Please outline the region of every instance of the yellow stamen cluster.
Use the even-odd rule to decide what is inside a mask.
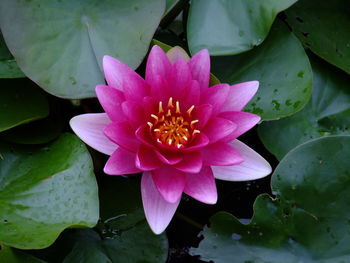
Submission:
[[[198,120],[192,120],[191,114],[194,108],[194,105],[190,107],[187,111],[185,115],[182,114],[179,101],[176,101],[174,107],[173,98],[170,96],[167,106],[165,110],[164,110],[162,102],[159,102],[158,111],[158,115],[151,114],[152,121],[147,122],[148,125],[153,133],[157,139],[157,142],[166,145],[175,147],[179,149],[184,147],[190,140],[194,135],[200,133],[200,131],[194,128],[197,122],[198,124]]]

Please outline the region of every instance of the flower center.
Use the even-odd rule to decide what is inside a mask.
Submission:
[[[157,114],[151,114],[152,121],[147,123],[156,138],[158,143],[166,145],[175,147],[179,149],[184,147],[196,134],[200,133],[200,131],[194,128],[197,122],[198,124],[198,120],[192,120],[191,114],[194,108],[193,104],[186,112],[186,114],[182,114],[179,101],[176,101],[175,106],[174,106],[172,97],[170,97],[167,105],[165,109],[163,108],[162,101],[159,102],[159,108]]]

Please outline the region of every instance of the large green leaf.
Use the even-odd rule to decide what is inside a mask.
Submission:
[[[255,46],[260,44],[264,41],[277,14],[297,1],[298,0],[234,0],[220,0],[215,1],[211,0],[192,0],[190,10],[188,24],[188,38],[190,51],[193,54],[204,48],[208,49],[211,55],[228,55],[241,53],[251,49]]]
[[[44,118],[49,114],[49,110],[48,103],[47,99],[43,93],[39,88],[35,87],[24,82],[16,83],[16,84],[11,80],[3,83],[4,86],[0,87],[0,132],[31,121]]]
[[[211,218],[211,227],[204,230],[204,240],[200,243],[199,248],[193,249],[191,253],[201,255],[202,259],[207,261],[211,260],[217,263],[240,263],[244,262],[255,263],[341,263],[350,262],[350,236],[349,225],[350,213],[348,207],[350,200],[350,163],[348,159],[350,152],[350,136],[334,136],[317,139],[299,146],[288,154],[277,167],[272,177],[272,186],[278,198],[272,199],[267,195],[259,196],[254,205],[254,216],[249,224],[241,224],[238,219],[227,213],[220,213]]]
[[[96,262],[117,263],[121,262],[128,263],[140,262],[145,263],[162,263],[166,262],[168,251],[168,244],[165,235],[157,235],[153,234],[145,220],[140,195],[140,186],[138,178],[126,178],[111,177],[102,179],[100,196],[101,204],[101,222],[98,226],[102,235],[102,238],[93,231],[80,231],[76,244],[71,252],[64,261],[64,263],[87,262],[95,263]]]
[[[0,78],[17,78],[24,77],[24,75],[18,67],[16,62],[11,54],[7,48],[2,36],[1,31],[0,34]]]
[[[245,110],[258,114],[265,120],[277,119],[291,115],[301,110],[309,100],[311,94],[312,84],[312,70],[307,56],[301,44],[282,22],[276,21],[266,41],[260,46],[251,51],[241,55],[222,57],[214,57],[212,71],[222,82],[233,84],[246,81],[254,80],[258,80],[260,83],[259,91]]]
[[[349,32],[350,24],[350,19],[349,15],[350,9],[349,2],[345,0],[319,1],[315,0],[301,0],[294,6],[287,10],[287,20],[295,33],[306,47],[310,48],[313,52],[330,63],[340,68],[350,74],[350,44],[349,40],[350,36]]]
[[[71,98],[95,97],[94,86],[105,82],[101,70],[102,58],[105,54],[118,58],[135,69],[140,63],[147,51],[154,32],[158,25],[165,8],[165,0],[77,0],[73,1],[67,0],[54,1],[38,0],[0,0],[0,26],[9,49],[16,59],[18,64],[24,73],[48,92],[60,97]]]
[[[19,248],[28,249],[37,249],[49,246],[65,228],[73,226],[80,227],[91,227],[95,225],[99,215],[99,211],[96,180],[94,176],[91,158],[85,146],[75,135],[65,134],[51,144],[40,148],[36,147],[12,146],[4,144],[0,145],[1,158],[0,163],[0,243]]]
[[[0,251],[0,262],[3,263],[44,263],[44,261],[42,261],[32,256],[15,249],[3,246]]]
[[[312,98],[304,109],[300,112],[290,117],[280,120],[263,123],[259,128],[259,135],[266,147],[280,160],[289,150],[311,139],[323,136],[342,134],[350,135],[350,79],[348,75],[319,60],[315,60],[312,64],[314,74],[313,91]]]

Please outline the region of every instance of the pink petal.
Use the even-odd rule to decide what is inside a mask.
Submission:
[[[139,105],[141,104],[131,101],[126,101],[122,103],[122,111],[123,113],[132,125],[137,126],[137,127],[144,123],[145,123],[146,117],[145,112],[144,114],[143,108]]]
[[[171,72],[171,64],[168,58],[164,52],[159,46],[155,45],[152,48],[149,54],[146,67],[146,81],[151,87],[152,91],[152,95],[157,95],[161,96],[164,91],[163,91],[162,87],[166,88],[167,84],[166,80],[168,80]],[[166,99],[165,97],[160,99]]]
[[[193,105],[197,105],[199,104],[200,96],[200,87],[198,82],[194,80],[192,80],[192,81],[188,83],[186,87],[181,91],[182,93],[181,95],[182,97],[180,101],[181,111],[184,112],[188,109]]]
[[[180,59],[182,59],[186,61],[186,62],[190,60],[190,58],[184,49],[178,46],[174,46],[176,47],[171,48],[166,54],[169,59],[169,61],[173,64],[179,60]]]
[[[212,105],[213,109],[212,110],[212,114],[215,115],[222,110],[227,99],[229,94],[230,86],[227,84],[218,84],[216,85],[211,87],[204,90],[201,96],[201,104],[208,104]]]
[[[156,101],[153,97],[149,96],[145,97],[144,97],[142,105],[145,115],[149,117],[150,115],[155,113],[158,112],[159,101]]]
[[[120,146],[132,152],[136,153],[138,149],[140,143],[139,143],[134,134],[135,132],[130,125],[126,122],[121,122],[123,123],[112,123],[106,126],[104,130],[104,134],[111,140]]]
[[[245,82],[233,85],[231,87],[224,106],[221,110],[222,111],[241,111],[245,106],[253,97],[257,91],[259,86],[259,82],[257,81],[248,81],[250,82]]]
[[[91,147],[98,151],[108,155],[111,155],[119,146],[106,137],[103,131],[106,126],[112,122],[108,117],[106,113],[98,113],[96,114],[86,114],[80,115],[73,117],[70,121],[70,125],[72,129],[77,135],[78,137]]]
[[[186,152],[191,151],[198,150],[208,145],[209,144],[209,140],[207,136],[205,134],[201,133],[197,134],[195,134],[195,136],[192,142],[188,143],[190,144],[185,148],[182,150]]]
[[[231,144],[239,151],[244,159],[244,162],[236,165],[230,166],[212,166],[215,178],[223,180],[234,181],[245,181],[258,179],[266,176],[271,173],[272,169],[268,162],[256,152],[252,149],[243,143],[238,140],[234,140]]]
[[[158,159],[156,154],[154,150],[147,147],[148,146],[140,145],[136,157],[136,165],[140,170],[147,171],[153,170],[160,167],[162,164],[162,162]]]
[[[200,172],[196,174],[187,174],[187,182],[184,191],[185,193],[199,201],[208,204],[215,204],[217,201],[217,191],[214,177],[212,169],[208,166],[202,168]]]
[[[121,148],[118,148],[111,156],[108,160],[104,168],[104,172],[107,174],[112,175],[133,174],[141,172],[141,170],[136,167],[135,162],[135,153],[132,153]]]
[[[211,118],[212,114],[212,106],[208,104],[205,104],[195,107],[192,113],[192,116],[193,120],[199,120],[198,124],[197,125],[199,129],[203,128],[207,123],[210,118]]]
[[[181,197],[184,188],[186,183],[186,178],[185,174],[175,169],[170,166],[163,166],[158,169],[152,171],[152,177],[157,188],[162,197],[168,202],[172,203],[176,203]]]
[[[195,54],[190,60],[189,63],[192,74],[193,79],[198,81],[200,86],[201,90],[205,89],[209,87],[210,71],[210,58],[208,50],[204,49]]]
[[[210,141],[210,143],[214,143],[222,139],[224,139],[234,131],[237,127],[237,125],[231,121],[223,118],[213,117],[215,118],[210,119],[209,121],[203,130],[203,131]]]
[[[142,199],[145,215],[148,222],[152,230],[155,234],[159,234],[163,232],[166,228],[170,222],[180,202],[180,198],[174,203],[170,203],[164,200],[158,191],[155,185],[150,172],[144,172],[142,177],[141,184],[141,189]]]
[[[123,92],[114,88],[104,85],[97,85],[95,90],[98,99],[103,108],[111,120],[118,122],[124,121],[126,120],[122,111],[121,104],[125,99],[124,96]]]
[[[220,166],[227,166],[242,163],[244,160],[241,155],[240,152],[230,145],[226,143],[221,142],[217,142],[217,143],[209,145],[202,150],[203,161],[204,165],[209,166],[213,165]]]
[[[142,125],[136,130],[135,135],[138,141],[146,145],[151,148],[156,148],[154,144],[155,143],[155,139],[153,138],[151,134],[150,127],[146,124],[144,125]]]
[[[173,165],[178,163],[184,158],[178,154],[173,153],[169,152],[165,152],[161,153],[161,152],[157,150],[155,151],[158,158],[160,160],[161,160],[164,164]]]
[[[104,56],[103,61],[103,67],[105,75],[106,80],[109,86],[120,90],[124,92],[126,99],[139,101],[149,93],[148,88],[146,82],[136,73],[131,68],[120,61],[112,57],[108,56]]]
[[[183,172],[188,173],[197,173],[201,170],[202,166],[202,158],[200,152],[194,152],[184,155],[184,157],[182,161],[177,164],[173,165],[173,167]]]
[[[190,70],[188,65],[186,61],[181,58],[174,63],[174,64],[171,69],[173,78],[169,84],[171,84],[169,88],[171,88],[171,93],[168,94],[173,97],[176,101],[177,100],[181,101],[184,94],[183,95],[184,87],[188,86],[192,80],[192,78]]]
[[[252,128],[253,127],[261,120],[260,116],[251,113],[243,112],[224,112],[217,115],[219,116],[226,119],[231,121],[237,125],[236,129],[226,138],[225,139],[226,142],[230,142]]]

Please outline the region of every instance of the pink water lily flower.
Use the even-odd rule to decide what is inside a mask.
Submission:
[[[158,234],[164,231],[177,209],[183,192],[203,203],[214,204],[218,201],[215,178],[232,181],[241,181],[257,179],[268,175],[271,171],[270,165],[257,153],[236,138],[251,128],[259,122],[260,117],[252,113],[242,112],[243,108],[257,91],[259,83],[255,80],[234,85],[220,84],[209,87],[210,69],[210,58],[207,50],[200,51],[191,58],[178,46],[165,53],[159,46],[154,46],[149,55],[144,80],[130,68],[118,60],[108,56],[103,58],[103,67],[107,84],[96,86],[96,95],[106,113],[84,114],[72,118],[70,124],[75,133],[86,143],[93,148],[110,156],[104,168],[105,174],[116,175],[142,173],[141,188],[142,199],[146,218],[153,232]]]

